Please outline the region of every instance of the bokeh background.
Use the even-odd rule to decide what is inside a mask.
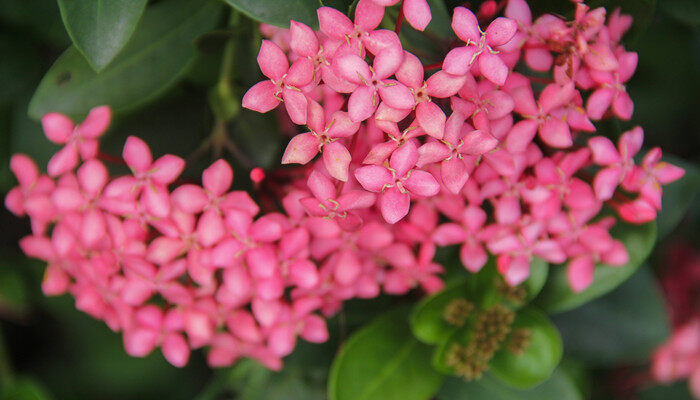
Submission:
[[[682,185],[668,187],[690,207],[664,209],[657,248],[647,264],[632,279],[608,295],[581,308],[555,317],[566,343],[567,355],[564,366],[591,398],[600,399],[637,395],[643,399],[690,399],[685,383],[668,387],[655,385],[647,375],[650,352],[670,335],[669,314],[658,281],[677,260],[678,251],[697,252],[700,241],[699,172],[691,165],[700,159],[700,0],[659,0],[643,27],[635,30],[628,46],[639,53],[639,67],[628,87],[636,106],[632,122],[606,127],[616,133],[634,124],[644,126],[647,147],[662,146],[664,153],[690,169]],[[143,359],[131,358],[124,353],[120,337],[101,323],[76,310],[71,297],[45,298],[39,289],[44,265],[22,257],[16,242],[29,232],[29,224],[0,208],[0,399],[210,399],[223,398],[322,399],[325,372],[334,352],[333,345],[301,345],[282,374],[273,374],[247,362],[234,369],[213,371],[206,366],[201,351],[195,351],[188,366],[182,369],[173,368],[156,352]],[[44,139],[39,122],[28,117],[28,103],[44,73],[70,44],[54,0],[1,0],[0,5],[0,197],[16,184],[7,167],[10,154],[17,152],[27,153],[44,165],[56,147]],[[208,104],[209,88],[216,82],[222,40],[228,33],[213,33],[199,39],[196,57],[181,81],[156,99],[117,118],[105,141],[107,151],[117,155],[127,134],[143,136],[158,153],[189,154],[209,134],[213,119]],[[231,128],[233,138],[257,165],[268,166],[277,162],[283,139],[273,121],[244,112]],[[237,85],[245,89],[256,80],[255,49],[238,49],[254,63],[240,63]],[[238,35],[249,35],[253,44],[257,34],[252,21]],[[188,173],[195,175],[208,160],[188,166]],[[536,2],[542,9],[564,0]],[[351,318],[352,309],[353,303],[344,318]]]

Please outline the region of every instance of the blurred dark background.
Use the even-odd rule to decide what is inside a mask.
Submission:
[[[143,359],[130,358],[123,350],[120,335],[111,332],[104,324],[76,311],[71,297],[45,298],[39,290],[44,265],[22,257],[17,246],[18,240],[30,231],[27,221],[17,219],[2,207],[0,211],[0,375],[8,374],[26,383],[24,391],[13,398],[102,399],[190,399],[218,380],[220,375],[206,367],[202,351],[195,351],[188,366],[183,369],[172,368],[157,351]],[[646,146],[662,146],[664,153],[695,163],[700,157],[700,11],[699,0],[659,0],[648,27],[628,45],[639,53],[639,67],[627,88],[635,102],[633,121],[614,128],[623,129],[632,124],[643,125],[646,137]],[[43,137],[39,123],[27,117],[27,104],[40,79],[70,42],[62,25],[57,5],[54,0],[1,0],[0,5],[0,196],[16,183],[7,169],[9,154],[23,152],[44,163],[56,148]],[[160,153],[187,154],[207,133],[212,120],[207,110],[207,89],[218,78],[217,54],[201,53],[187,77],[157,102],[117,120],[106,141],[107,148],[118,154],[120,144],[130,132],[146,137]],[[662,249],[682,241],[697,249],[700,220],[700,209],[696,199],[682,223],[659,243],[657,249]],[[593,398],[612,396],[607,377],[611,376],[609,364],[592,371]],[[665,265],[665,256],[658,251],[649,262],[657,274]],[[670,398],[668,392],[658,397],[657,389],[649,389],[642,395],[646,398]],[[673,388],[681,396],[688,396],[683,384]]]

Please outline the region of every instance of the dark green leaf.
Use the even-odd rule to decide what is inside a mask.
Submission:
[[[494,377],[488,374],[478,381],[468,383],[457,378],[448,378],[437,396],[437,400],[555,400],[582,400],[583,398],[570,376],[560,369],[556,369],[549,379],[530,389],[516,389],[508,386]]]
[[[428,400],[437,392],[443,380],[443,376],[430,367],[431,348],[419,342],[412,336],[407,321],[407,313],[405,309],[400,309],[384,315],[356,333],[346,342],[334,361],[332,366],[328,384],[328,396],[330,400]]]
[[[19,380],[13,383],[8,387],[0,388],[0,400],[48,400],[52,398],[40,384],[28,378],[20,378]]]
[[[651,352],[669,335],[669,324],[663,297],[656,286],[654,276],[649,268],[643,267],[637,274],[612,292],[575,310],[557,315],[554,320],[561,333],[567,354],[577,358],[589,365],[601,366],[648,361]]]
[[[579,293],[574,293],[570,288],[567,279],[565,266],[553,266],[546,283],[542,291],[535,302],[548,312],[553,313],[565,311],[576,307],[609,292],[626,280],[634,273],[648,256],[653,248],[656,238],[656,223],[652,222],[642,225],[635,225],[618,222],[612,231],[612,236],[624,243],[629,255],[629,262],[623,266],[617,266],[597,265],[595,269],[594,280],[591,286]]]
[[[562,354],[562,340],[556,328],[544,313],[532,307],[527,307],[517,312],[512,329],[527,329],[529,333],[529,342],[523,351],[517,354],[512,352],[507,346],[501,348],[494,356],[488,369],[497,377],[511,386],[519,388],[530,388],[548,379],[560,361]]]
[[[526,301],[529,302],[537,296],[544,286],[546,282],[550,267],[546,261],[538,257],[534,257],[531,262],[530,269],[530,274],[527,280],[522,283],[522,285],[527,292],[527,296]]]
[[[317,0],[223,0],[227,3],[251,18],[265,23],[288,29],[290,25],[290,20],[304,23],[314,28],[318,27],[318,23],[316,11],[322,4]]]
[[[663,187],[663,206],[657,215],[658,233],[659,240],[666,237],[678,224],[696,199],[700,190],[700,171],[697,166],[691,163],[675,157],[664,154],[663,160],[678,166],[684,168],[686,172],[684,176],[680,179]]]
[[[100,71],[117,55],[131,37],[146,6],[148,0],[58,0],[59,7],[64,24],[76,48],[80,51],[95,70]]]
[[[13,264],[9,261],[0,261],[0,315],[4,314],[12,317],[19,316],[25,312],[27,308],[27,293],[25,283],[19,271],[19,267]]]
[[[37,118],[48,112],[55,111],[64,113],[76,118],[85,115],[92,107],[103,104],[111,105],[116,113],[135,109],[152,100],[178,81],[186,71],[195,54],[194,38],[216,25],[220,11],[219,3],[212,1],[169,0],[157,3],[147,11],[132,39],[119,55],[100,74],[96,74],[74,46],[69,48],[56,62],[44,77],[33,97],[29,109],[30,116]]]

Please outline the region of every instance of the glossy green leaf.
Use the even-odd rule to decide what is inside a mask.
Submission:
[[[541,308],[550,313],[560,312],[572,309],[607,293],[614,289],[630,277],[639,267],[648,256],[653,248],[656,240],[656,222],[639,225],[635,225],[618,222],[612,230],[612,236],[623,242],[629,254],[629,262],[623,266],[617,266],[597,265],[595,269],[594,280],[591,286],[579,293],[575,293],[570,289],[567,279],[565,266],[552,266],[548,279],[541,293],[535,301]]]
[[[489,370],[497,377],[511,386],[519,388],[531,388],[549,378],[561,359],[562,353],[562,341],[557,329],[545,314],[534,308],[528,307],[518,311],[512,329],[526,329],[530,332],[529,343],[521,353],[515,354],[506,347],[502,347],[494,356],[490,363]]]
[[[698,197],[700,190],[700,169],[694,164],[678,158],[664,154],[663,159],[672,164],[676,165],[685,169],[685,175],[680,179],[667,185],[663,186],[663,206],[657,215],[658,233],[659,240],[665,237],[676,227],[688,210],[690,206]]]
[[[167,0],[156,4],[148,9],[132,38],[120,54],[103,70],[97,75],[74,46],[69,48],[55,63],[43,78],[30,103],[29,112],[33,118],[39,118],[47,112],[58,111],[77,118],[85,115],[92,107],[103,104],[110,104],[116,113],[135,109],[157,97],[174,84],[183,76],[195,54],[194,38],[215,26],[220,14],[219,2],[209,1]]]
[[[288,29],[290,25],[290,20],[304,23],[314,28],[318,27],[318,23],[316,11],[322,4],[317,0],[223,0],[227,3],[251,18],[265,23]]]
[[[529,302],[537,296],[545,285],[549,272],[550,266],[546,261],[538,257],[534,257],[531,262],[530,269],[530,274],[527,280],[525,280],[522,284],[527,293],[526,301]]]
[[[562,335],[566,353],[590,365],[603,366],[643,362],[649,359],[651,352],[667,338],[670,330],[664,300],[656,284],[652,271],[647,267],[643,267],[632,278],[610,293],[575,310],[560,314],[553,318]]]
[[[442,342],[448,338],[457,328],[453,325],[449,324],[444,318],[444,312],[446,307],[453,301],[457,299],[464,299],[473,298],[474,293],[470,289],[468,282],[465,280],[460,280],[447,287],[441,291],[430,296],[421,301],[415,308],[412,313],[410,319],[411,328],[414,335],[420,340],[428,344],[437,344]]]
[[[65,27],[75,46],[85,57],[92,67],[98,71],[104,68],[120,51],[131,37],[146,6],[148,0],[57,0]]]
[[[466,382],[458,378],[447,378],[437,397],[438,400],[551,400],[583,400],[583,396],[578,390],[573,380],[567,373],[560,369],[556,369],[549,379],[530,389],[516,389],[508,386],[490,374],[486,374],[482,379],[471,382]]]
[[[415,339],[411,333],[407,320],[407,312],[403,308],[385,314],[353,335],[343,346],[333,363],[328,384],[328,399],[333,400],[428,400],[437,393],[444,377],[430,366],[431,348]]]

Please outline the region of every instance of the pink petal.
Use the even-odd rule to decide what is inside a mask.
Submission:
[[[411,24],[412,27],[420,31],[424,31],[432,19],[430,8],[426,0],[403,0],[403,11],[407,21]]]
[[[223,195],[230,187],[233,181],[233,171],[229,164],[224,159],[220,159],[216,161],[209,167],[202,172],[202,180],[204,188],[217,197]]]
[[[372,73],[366,62],[360,57],[354,54],[346,54],[333,59],[333,68],[335,73],[348,81],[358,85],[368,85],[372,79]]]
[[[282,158],[282,164],[298,163],[299,164],[306,164],[315,157],[319,150],[319,142],[316,136],[309,132],[306,132],[295,136],[289,143]]]
[[[457,75],[464,75],[468,73],[475,59],[477,50],[476,46],[462,46],[450,50],[443,61],[443,68],[446,73]]]
[[[571,146],[573,142],[568,124],[560,119],[552,118],[545,121],[540,127],[539,133],[544,142],[548,144],[549,146],[557,148],[566,148]]]
[[[272,81],[266,80],[257,83],[246,92],[242,100],[242,106],[248,109],[262,113],[265,113],[275,108],[279,104],[280,100],[276,95],[277,89],[276,85]]]
[[[612,103],[612,107],[615,115],[624,120],[629,120],[633,114],[634,106],[632,99],[626,91],[619,91],[616,96]]]
[[[444,135],[446,117],[441,108],[432,102],[420,102],[416,108],[416,117],[421,127],[429,135],[438,139],[442,139]]]
[[[91,109],[89,113],[85,119],[77,128],[79,135],[85,138],[90,138],[92,139],[100,137],[107,129],[111,123],[112,113],[110,107],[105,105],[106,106],[99,106]]]
[[[509,70],[507,65],[503,61],[499,55],[488,52],[482,52],[478,59],[479,69],[483,76],[495,84],[500,86],[504,84],[508,76]]]
[[[415,165],[418,159],[418,151],[416,146],[413,141],[409,141],[394,151],[390,159],[390,166],[395,172],[396,177],[404,177]]]
[[[421,61],[414,55],[408,52],[404,52],[403,61],[400,67],[395,73],[396,78],[405,85],[414,89],[422,86],[424,82],[424,70]]]
[[[71,120],[65,115],[58,113],[48,113],[42,117],[41,121],[44,132],[47,138],[52,142],[59,144],[66,144],[74,132],[75,126]]]
[[[353,92],[348,101],[348,109],[349,115],[352,121],[359,122],[363,121],[371,117],[375,110],[378,102],[376,91],[374,87],[360,86]]]
[[[203,188],[196,185],[190,184],[186,184],[180,186],[171,193],[171,200],[172,204],[179,209],[185,212],[195,214],[201,212],[209,202],[209,199]]]
[[[396,223],[408,214],[410,206],[410,197],[408,193],[401,193],[397,187],[390,187],[381,194],[379,200],[379,205],[383,218],[390,224]]]
[[[134,171],[138,173],[144,173],[151,168],[152,160],[152,155],[149,147],[144,141],[134,136],[129,136],[125,144],[123,151],[123,158],[129,167]]]
[[[355,7],[355,24],[363,30],[369,32],[375,30],[379,25],[384,16],[384,7],[375,3],[373,0],[360,0]]]
[[[615,190],[619,184],[622,176],[622,171],[618,168],[610,167],[600,170],[595,176],[593,184],[595,193],[598,200],[603,201],[609,200],[613,195]]]
[[[308,102],[305,94],[299,90],[294,89],[289,87],[285,87],[282,92],[285,108],[290,118],[295,124],[300,125],[306,124]]]
[[[455,194],[459,193],[467,182],[469,175],[464,161],[456,157],[452,158],[441,163],[441,174],[442,180],[446,188]]]
[[[594,275],[594,264],[590,257],[586,256],[580,256],[570,261],[567,267],[567,277],[569,284],[574,292],[579,293],[588,287],[592,283]]]
[[[290,47],[294,53],[301,57],[312,57],[318,54],[319,48],[319,43],[315,33],[311,28],[304,24],[293,20],[290,20]]]
[[[452,27],[454,31],[461,40],[468,43],[470,42],[475,44],[479,42],[481,36],[478,21],[475,15],[468,9],[464,7],[456,7],[454,11],[452,22]]]
[[[320,28],[323,33],[333,38],[345,40],[345,36],[353,32],[354,30],[354,25],[350,19],[343,13],[331,7],[322,7],[317,10]]]
[[[155,161],[151,167],[150,174],[151,179],[156,182],[167,185],[175,181],[181,174],[185,167],[185,161],[181,158],[170,154],[166,154]]]
[[[403,184],[404,186],[411,194],[426,197],[435,196],[440,190],[440,186],[433,176],[433,175],[428,172],[420,170],[412,170],[410,174]]]
[[[446,98],[452,96],[458,92],[464,83],[466,78],[464,76],[456,75],[452,75],[442,70],[440,70],[428,78],[426,82],[429,95],[438,98]]]
[[[359,168],[355,172],[355,177],[362,187],[367,190],[373,192],[381,192],[385,185],[390,185],[394,183],[394,178],[390,171],[384,167],[376,165],[371,165]]]
[[[506,139],[506,149],[510,152],[517,153],[524,152],[534,138],[537,132],[538,126],[536,121],[529,119],[525,119],[515,124],[511,129]]]
[[[69,143],[51,157],[47,166],[47,171],[50,176],[54,177],[59,176],[74,169],[79,162],[79,157],[78,152],[74,144]]]
[[[287,72],[289,68],[289,63],[286,55],[278,45],[271,41],[267,40],[263,40],[257,57],[257,61],[263,74],[270,79],[274,81],[279,81]]]
[[[488,45],[495,47],[503,45],[509,42],[514,36],[517,31],[518,25],[516,21],[509,18],[499,17],[490,23],[485,32]]]
[[[611,88],[601,88],[594,91],[588,99],[586,105],[588,116],[594,120],[600,120],[603,116],[610,106],[615,92],[615,90]]]
[[[106,167],[100,162],[94,159],[85,162],[77,171],[77,176],[81,187],[89,198],[96,198],[100,193],[106,184],[109,178],[109,175]]]
[[[348,170],[352,158],[346,147],[338,141],[335,141],[328,144],[323,147],[323,156],[324,164],[330,175],[339,180],[345,182],[348,178]]]

